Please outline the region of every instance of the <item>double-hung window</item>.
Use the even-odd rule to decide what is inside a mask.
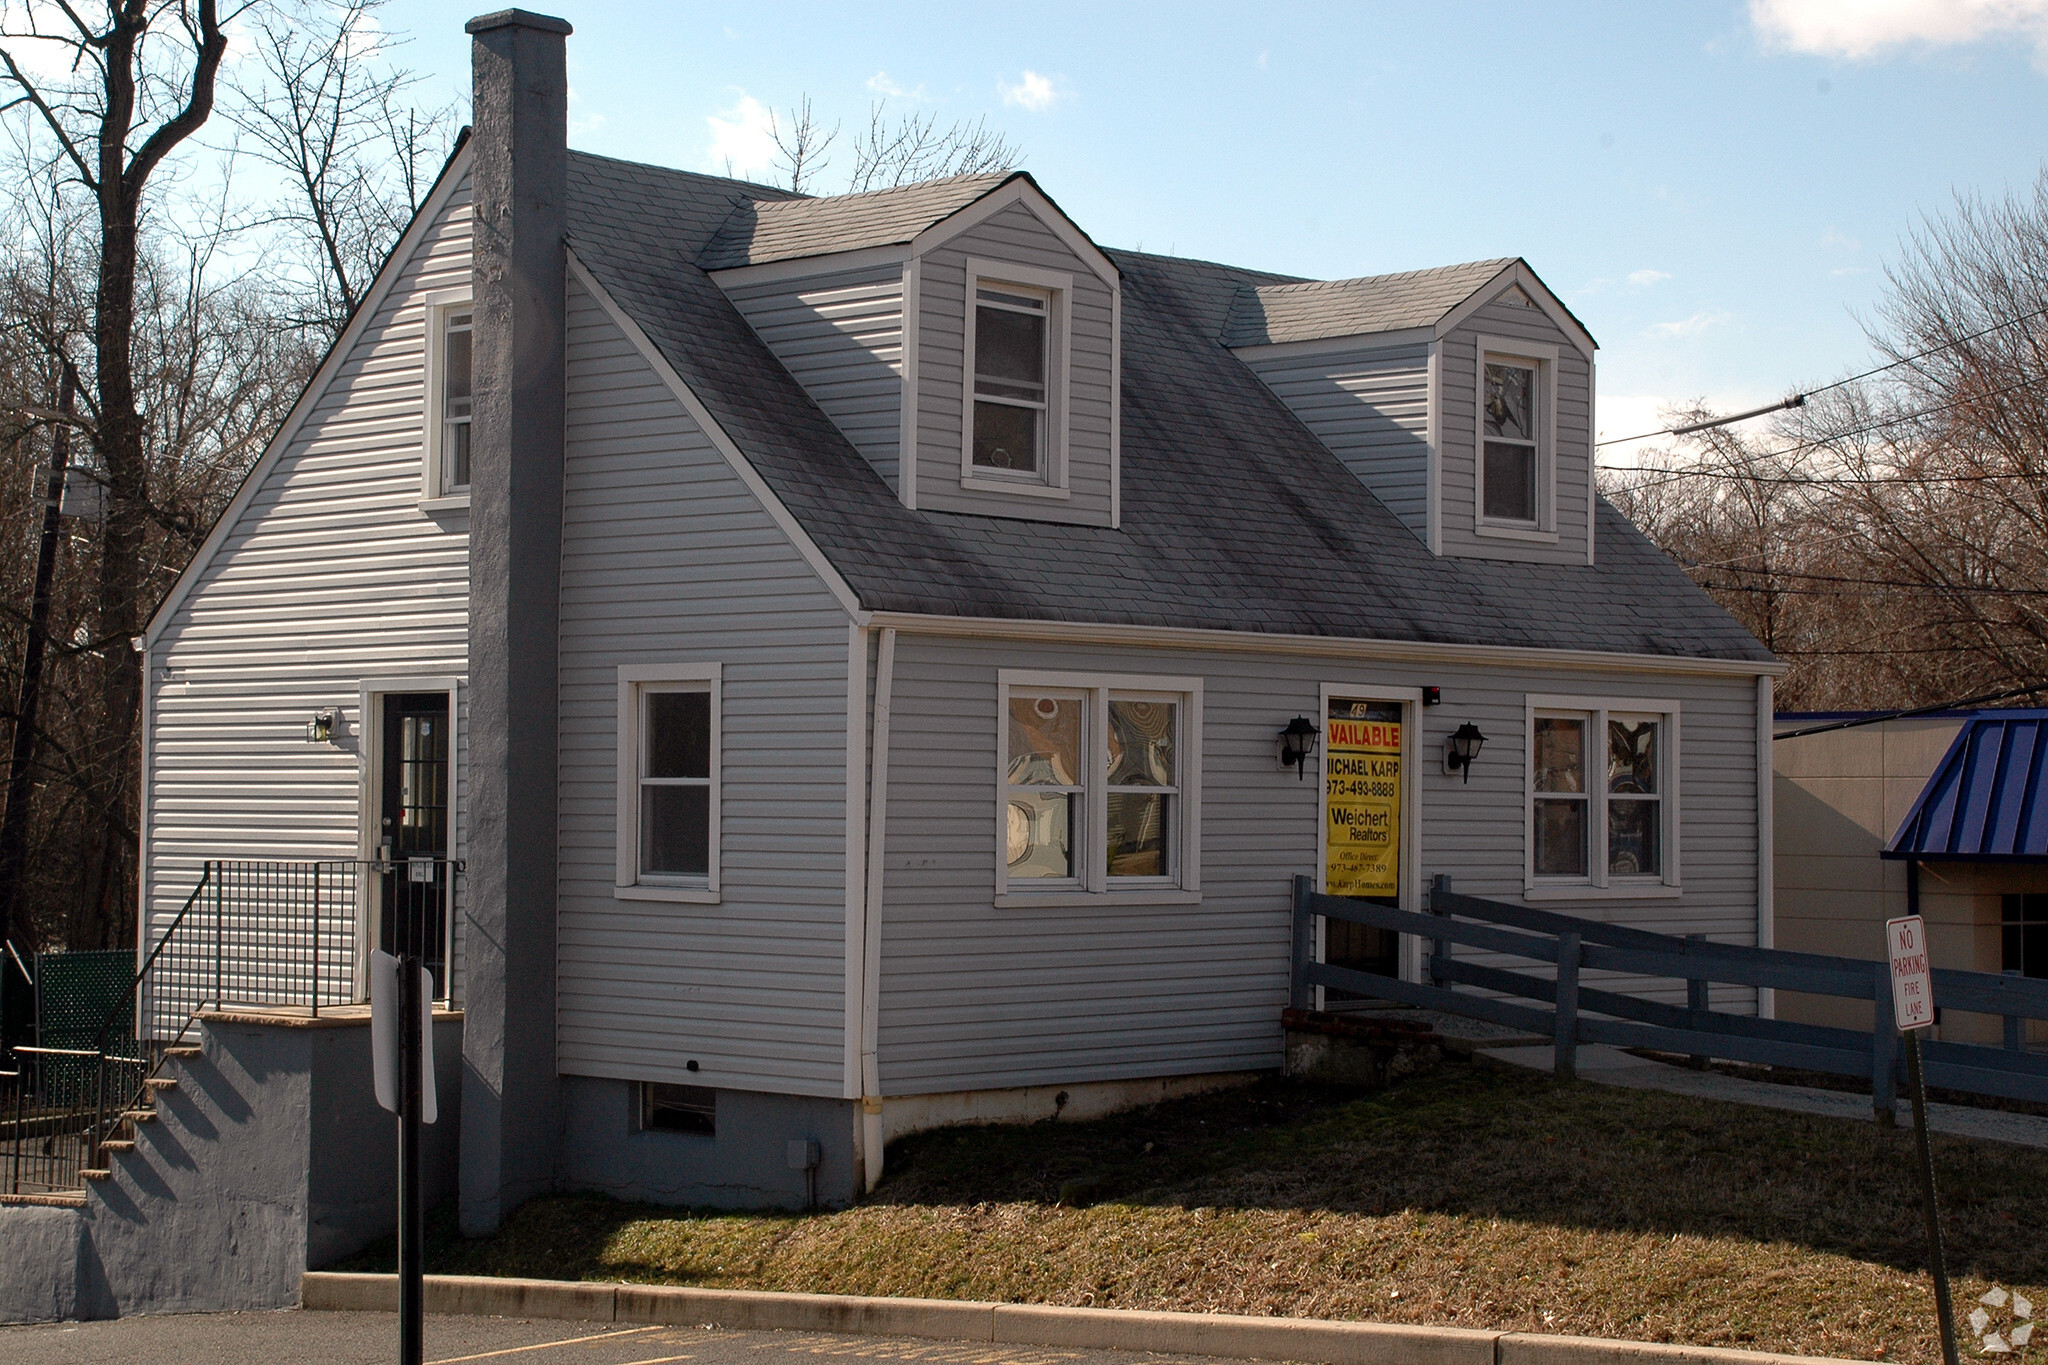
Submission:
[[[467,291],[451,291],[430,297],[425,313],[427,351],[423,488],[426,499],[466,500],[471,482],[471,429],[473,394],[473,313]]]
[[[1200,682],[1192,679],[1102,678],[1004,672],[1000,677],[1002,765],[998,827],[998,894],[1193,891],[1198,887],[1198,779]]]
[[[717,665],[653,665],[619,669],[619,762],[617,894],[624,899],[716,900],[718,887],[720,760],[719,670]]]
[[[1041,476],[1044,468],[1048,410],[1049,332],[1050,297],[1045,293],[992,282],[978,282],[975,300],[974,397],[972,464],[978,469]]]
[[[1483,534],[1550,540],[1556,535],[1554,472],[1556,348],[1547,345],[1483,338],[1478,342],[1479,394],[1475,476],[1476,528]]]
[[[966,369],[963,481],[967,486],[1063,496],[1065,484],[1064,364],[1068,348],[1066,302],[1072,291],[1072,276],[1001,263],[970,261],[967,268]]]
[[[1678,710],[1676,702],[1531,697],[1528,710],[1529,758],[1526,881],[1530,894],[1572,895],[1592,892],[1618,896],[1671,894],[1678,887]]]

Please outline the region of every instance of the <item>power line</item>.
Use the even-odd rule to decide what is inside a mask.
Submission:
[[[1746,585],[1708,581],[1697,583],[1703,590],[1850,599],[1878,597],[1889,595],[1882,590],[1856,591],[1841,589],[1808,588],[1767,585]],[[1890,586],[1902,588],[1916,588],[1932,593],[1952,593],[1979,596],[2008,597],[2048,597],[2048,589],[2017,589],[1946,587],[1901,582]]]
[[[1908,718],[2048,692],[2048,680],[2024,686],[1968,698],[1850,719],[1774,734],[1774,740],[1802,737],[1897,719]],[[1873,653],[1894,651],[1868,651]]]
[[[1935,584],[1905,580],[1821,574],[1783,569],[1737,570],[1737,572],[1793,578],[1804,580],[1856,585],[1920,588],[1932,591],[1948,591],[2027,595],[2048,595],[2048,589],[1981,587],[1962,585]],[[1697,569],[1714,566],[1689,566]]]
[[[2035,376],[1998,390],[1877,421],[1787,448],[1763,452],[1720,468],[1662,471],[1659,475],[1627,485],[1626,491],[1633,492],[1686,478],[1729,477],[1764,460],[1782,458],[1830,445],[1841,440],[1946,412],[1959,407],[1985,402],[2042,382],[2047,376]],[[1755,482],[1814,484],[1891,481],[1922,482],[1918,476],[1877,476],[1869,480],[1792,476],[1754,476]],[[1923,481],[1978,481],[2026,476],[2020,475],[1961,475],[1953,476],[1931,476]],[[1619,471],[1620,466],[1604,466],[1611,471]]]
[[[1795,392],[1779,402],[1727,417],[1620,438],[1595,442],[1595,449],[1608,445],[1623,444],[1659,436],[1682,435],[1727,425],[1775,412],[1804,406],[1809,398],[1962,345],[1992,333],[2048,314],[2048,306],[2033,312],[1996,323],[1979,331],[1804,392]]]

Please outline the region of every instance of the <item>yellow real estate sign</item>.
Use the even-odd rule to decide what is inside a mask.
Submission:
[[[1326,812],[1324,894],[1336,896],[1397,896],[1399,891],[1399,869],[1402,739],[1399,721],[1331,717],[1326,721]]]

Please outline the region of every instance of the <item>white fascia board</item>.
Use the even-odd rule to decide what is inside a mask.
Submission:
[[[570,275],[588,291],[649,364],[694,421],[817,574],[850,617],[858,617],[861,609],[856,594],[788,509],[778,498],[644,331],[627,315],[570,248],[566,253]]]
[[[1435,342],[1439,337],[1436,326],[1422,326],[1244,346],[1231,348],[1232,354],[1244,361],[1282,360],[1299,356],[1319,356],[1341,351],[1390,349],[1395,347]]]
[[[1018,176],[919,233],[910,243],[910,255],[919,257],[1009,207],[1021,203],[1096,273],[1112,290],[1121,286],[1118,269],[1073,222],[1028,179]]]
[[[773,261],[706,272],[725,291],[756,284],[801,279],[813,276],[846,272],[872,267],[901,265],[910,256],[908,245],[897,244],[817,255],[780,259]]]
[[[154,612],[145,631],[145,645],[154,646],[219,549],[224,544],[284,451],[288,449],[377,313],[408,262],[470,168],[473,158],[473,141],[456,153],[380,270],[353,316],[218,520]]]
[[[1598,671],[1619,673],[1747,677],[1783,675],[1789,666],[1784,663],[1609,652],[1263,633],[1187,628],[949,616],[881,611],[861,614],[861,625],[896,628],[904,634],[962,638],[996,638],[1030,642],[1136,646],[1337,659]]]
[[[1598,345],[1584,327],[1575,320],[1538,276],[1521,260],[1512,262],[1442,317],[1433,329],[1438,339],[1446,336],[1494,298],[1510,284],[1519,284],[1537,306],[1572,342],[1574,346],[1590,364]]]

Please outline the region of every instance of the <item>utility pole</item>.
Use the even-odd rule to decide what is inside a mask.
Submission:
[[[4,807],[0,817],[0,924],[9,935],[32,949],[37,946],[27,931],[24,888],[31,779],[35,758],[41,686],[57,555],[61,537],[61,504],[68,468],[71,427],[65,419],[55,424],[21,674],[18,688]],[[67,420],[75,413],[75,379],[70,367],[59,362],[58,409]]]

